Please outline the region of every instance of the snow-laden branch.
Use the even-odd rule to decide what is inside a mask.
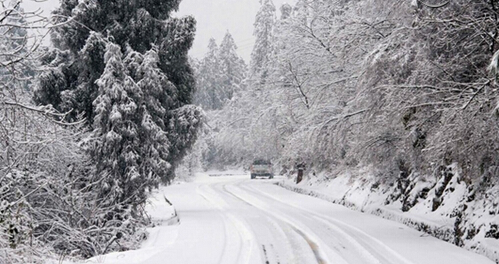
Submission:
[[[50,120],[55,123],[59,125],[67,126],[71,126],[80,125],[84,123],[85,119],[80,120],[75,122],[64,122],[53,119],[55,117],[56,117],[62,120],[72,112],[72,110],[69,111],[64,113],[60,113],[55,110],[51,105],[38,107],[30,106],[16,102],[6,101],[2,103],[9,106],[11,106],[18,107],[44,115],[49,117],[53,117]],[[1,102],[0,105],[2,104]]]
[[[327,120],[323,123],[322,127],[324,127],[331,123],[331,122],[341,120],[350,118],[354,116],[362,114],[367,112],[371,110],[369,109],[363,109],[361,110],[360,110],[342,115],[336,116]]]
[[[298,92],[301,96],[302,101],[308,110],[309,109],[310,109],[309,99],[305,93],[303,88],[303,84],[307,81],[306,80],[302,81],[299,80],[298,77],[297,73],[293,70],[293,66],[291,62],[288,62],[288,69],[291,74],[294,81],[296,85],[295,86]]]
[[[465,110],[471,103],[476,97],[479,93],[481,93],[486,86],[490,84],[490,80],[488,81],[481,86],[472,96],[467,102],[463,105],[462,110]]]
[[[8,9],[4,11],[5,15],[4,13],[3,15],[0,19],[0,23],[3,23],[4,20],[11,16],[16,9],[20,6],[21,2],[22,1],[18,1],[13,7]]]
[[[437,9],[437,8],[441,8],[449,4],[450,2],[450,0],[448,0],[438,4],[429,4],[422,0],[417,0],[418,2],[427,7]]]

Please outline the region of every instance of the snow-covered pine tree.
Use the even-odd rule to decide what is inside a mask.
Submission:
[[[203,107],[206,111],[207,121],[211,124],[205,129],[200,142],[197,142],[190,156],[191,158],[188,164],[184,164],[187,168],[185,171],[191,170],[193,164],[197,164],[201,165],[205,168],[222,166],[231,162],[232,157],[227,157],[230,155],[224,155],[224,149],[233,147],[221,146],[220,142],[225,140],[234,142],[231,138],[221,134],[219,130],[214,130],[210,129],[211,125],[217,128],[227,120],[223,120],[226,116],[221,112],[232,112],[228,108],[238,93],[244,90],[242,86],[247,74],[247,68],[243,60],[237,53],[237,47],[231,34],[227,32],[219,48],[217,47],[215,39],[211,39],[209,43],[209,50],[201,61],[197,65],[196,70],[197,90],[195,94],[195,102]],[[220,137],[220,141],[214,139]],[[237,146],[240,148],[245,146]]]
[[[192,44],[195,26],[193,17],[179,18],[170,18],[170,13],[177,9],[180,1],[176,0],[162,1],[81,1],[63,0],[60,9],[55,11],[57,22],[64,22],[61,27],[55,28],[52,39],[56,48],[44,58],[45,65],[49,66],[47,72],[42,75],[35,96],[35,102],[42,104],[50,104],[62,111],[74,110],[73,118],[76,114],[84,114],[91,126],[95,126],[96,105],[92,102],[103,93],[96,81],[100,79],[108,63],[116,60],[104,60],[105,46],[102,41],[115,43],[128,59],[123,60],[123,67],[129,71],[128,75],[142,90],[140,94],[145,105],[137,105],[138,109],[146,109],[151,121],[157,124],[160,131],[156,134],[167,134],[176,128],[167,125],[176,110],[191,102],[194,83],[192,71],[188,63],[187,53]],[[165,145],[158,155],[171,160],[181,159],[181,156],[170,157]],[[144,56],[144,62],[131,58],[130,54]],[[101,32],[102,36],[98,39],[93,32]],[[171,144],[175,144],[175,138],[169,138]],[[161,178],[167,177],[165,175],[155,175]],[[147,66],[147,70],[139,69]],[[152,52],[156,55],[147,55]],[[64,56],[64,60],[59,59]]]
[[[152,50],[145,54],[142,64],[138,67],[138,73],[141,79],[137,84],[143,93],[143,102],[140,107],[140,114],[141,120],[139,128],[143,147],[141,151],[142,163],[141,174],[147,177],[146,181],[154,185],[158,184],[161,179],[164,182],[169,182],[172,178],[169,171],[172,169],[173,156],[170,152],[170,146],[180,143],[178,138],[170,138],[167,136],[175,133],[176,126],[169,126],[172,112],[167,109],[173,109],[177,101],[178,93],[176,88],[158,68],[159,58],[156,51]]]
[[[208,51],[200,63],[196,74],[197,88],[194,99],[194,102],[205,110],[220,109],[223,105],[223,93],[221,89],[221,66],[219,60],[219,49],[215,39],[211,38],[208,45]]]
[[[237,47],[230,33],[227,32],[219,48],[217,45],[215,39],[211,38],[208,47],[208,51],[200,63],[196,73],[197,85],[197,91],[195,95],[195,103],[201,106],[206,110],[215,110],[223,108],[227,103],[227,101],[232,99],[235,91],[240,89],[240,86],[246,75],[246,66],[244,62],[238,55],[236,51]]]
[[[82,49],[91,39],[90,31],[101,32],[104,38],[108,38],[121,47],[122,51],[132,50],[144,54],[154,46],[157,47],[159,59],[158,67],[178,89],[179,106],[190,103],[194,84],[193,76],[187,58],[187,53],[192,45],[195,28],[195,21],[192,17],[178,18],[171,18],[170,13],[178,9],[180,0],[156,1],[84,1],[62,0],[60,8],[55,11],[55,23],[62,23],[60,27],[53,28],[52,41],[55,47],[43,60],[45,65],[50,67],[40,80],[35,96],[35,101],[40,104],[52,104],[57,110],[66,111],[74,109],[73,117],[82,112],[89,122],[93,122],[94,112],[92,103],[97,96],[98,88],[95,83],[102,73],[105,67],[103,58],[104,46],[97,46],[87,49]],[[79,60],[80,57],[88,57],[86,61]],[[62,56],[66,56],[65,60],[57,61]]]
[[[276,18],[276,9],[272,1],[273,0],[261,0],[261,6],[255,18],[253,35],[255,36],[255,44],[251,55],[250,68],[250,72],[249,74],[251,79],[257,82],[264,82],[268,74],[266,68],[269,61],[269,57],[271,53],[272,41],[272,34],[274,25]]]
[[[228,32],[225,37],[220,47],[219,58],[221,69],[220,85],[225,92],[233,90],[233,95],[227,94],[226,97],[232,99],[224,104],[223,111],[215,112],[208,112],[210,127],[217,127],[206,136],[206,146],[203,153],[203,157],[208,164],[219,168],[229,165],[239,165],[248,163],[256,156],[260,157],[275,158],[278,142],[274,137],[278,131],[272,123],[265,123],[270,119],[274,120],[276,108],[271,106],[273,101],[269,100],[270,90],[266,83],[271,65],[273,33],[275,22],[275,8],[271,0],[259,1],[262,5],[256,17],[254,34],[256,38],[255,46],[252,54],[249,72],[249,78],[244,80],[244,65],[236,53],[236,46],[232,37]],[[199,89],[204,89],[198,82]],[[203,80],[202,76],[197,80]]]
[[[99,89],[98,96],[93,103],[95,108],[94,127],[93,136],[97,139],[91,147],[91,152],[99,173],[103,179],[101,196],[106,199],[102,201],[109,205],[119,204],[128,198],[132,197],[137,193],[141,196],[140,187],[133,184],[139,176],[139,154],[138,149],[140,145],[139,135],[137,127],[138,103],[133,98],[141,99],[138,93],[140,89],[134,89],[134,82],[125,73],[120,47],[114,43],[108,42],[106,46],[106,51],[104,57],[106,66],[103,73],[96,83]],[[98,33],[91,33],[97,35]]]
[[[218,56],[221,69],[221,79],[222,90],[225,94],[224,98],[229,100],[233,97],[235,92],[239,91],[242,83],[246,76],[247,67],[244,61],[237,53],[237,46],[231,34],[228,31],[225,35],[220,47]]]

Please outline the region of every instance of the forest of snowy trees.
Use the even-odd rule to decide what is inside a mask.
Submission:
[[[393,179],[402,174],[420,173],[428,176],[455,162],[459,163],[469,181],[495,175],[498,163],[497,90],[496,77],[498,56],[493,56],[498,47],[497,3],[493,1],[386,1],[299,0],[294,6],[286,4],[278,8],[269,0],[263,0],[254,24],[255,45],[245,79],[240,82],[241,71],[235,71],[237,82],[225,86],[227,76],[223,77],[215,67],[205,67],[209,63],[218,64],[216,43],[213,39],[209,45],[210,50],[200,63],[196,74],[199,86],[197,103],[208,111],[210,127],[214,130],[209,136],[209,142],[217,147],[205,148],[205,158],[211,159],[210,149],[217,150],[217,166],[244,164],[254,157],[263,155],[276,161],[282,166],[290,166],[298,159],[302,159],[319,171],[372,165],[379,176]]]

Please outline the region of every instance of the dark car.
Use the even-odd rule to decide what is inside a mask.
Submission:
[[[261,159],[255,159],[250,167],[250,171],[251,179],[255,179],[258,176],[262,176],[267,177],[270,179],[272,179],[274,175],[273,176],[272,164],[269,160]]]

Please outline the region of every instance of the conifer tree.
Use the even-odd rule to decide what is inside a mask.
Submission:
[[[93,104],[95,108],[94,133],[97,139],[91,150],[99,172],[103,176],[101,197],[106,197],[105,202],[111,204],[118,203],[133,195],[135,191],[141,190],[131,182],[137,181],[140,176],[139,171],[139,150],[140,142],[137,124],[138,106],[133,97],[140,99],[139,90],[131,78],[125,75],[125,70],[120,49],[116,44],[108,43],[106,47],[105,59],[106,67],[101,77],[95,82],[99,88],[98,95]]]
[[[273,0],[263,0],[260,9],[257,14],[254,25],[254,32],[253,34],[256,38],[254,47],[251,55],[250,70],[250,76],[260,82],[264,81],[268,73],[267,72],[266,68],[271,53],[272,41],[272,34],[274,25],[276,18],[276,9],[272,1]]]
[[[241,82],[246,78],[246,65],[243,59],[238,56],[237,51],[237,46],[231,34],[227,32],[220,46],[219,55],[219,59],[221,75],[222,80],[221,81],[222,89],[225,93],[225,97],[230,100],[233,96],[236,91],[240,89]]]
[[[170,13],[178,9],[180,0],[84,1],[62,0],[60,8],[55,11],[55,20],[62,25],[53,29],[52,40],[55,47],[42,60],[46,70],[40,77],[34,99],[39,104],[52,104],[58,111],[70,112],[69,121],[83,114],[92,132],[88,149],[96,166],[95,172],[101,179],[101,186],[95,190],[99,196],[113,211],[105,217],[106,221],[127,218],[122,213],[126,211],[132,212],[132,217],[136,216],[137,205],[145,202],[145,193],[147,189],[172,180],[175,167],[195,140],[197,129],[201,123],[201,113],[199,109],[190,106],[195,83],[193,73],[188,61],[187,53],[192,45],[196,22],[192,17],[171,18]]]
[[[178,107],[190,103],[194,85],[192,71],[187,60],[187,53],[192,45],[195,28],[195,21],[192,17],[178,18],[170,18],[170,13],[178,9],[179,0],[157,1],[150,0],[146,1],[84,1],[62,0],[60,8],[55,11],[55,22],[63,24],[55,28],[52,35],[52,41],[55,47],[43,60],[46,66],[50,66],[48,71],[41,77],[35,97],[35,101],[40,104],[51,104],[57,109],[65,112],[74,109],[74,116],[79,113],[83,113],[89,122],[93,121],[94,111],[92,103],[97,96],[97,87],[95,83],[105,69],[103,57],[105,46],[100,45],[88,47],[87,43],[93,38],[91,32],[101,32],[103,38],[119,45],[124,53],[135,51],[144,54],[155,46],[158,51],[159,60],[158,67],[175,86],[178,91]],[[67,57],[62,61],[57,60],[63,56]],[[78,60],[84,56],[87,60]]]
[[[197,86],[197,91],[194,98],[195,103],[201,106],[206,110],[215,110],[223,108],[233,97],[235,92],[239,90],[242,83],[246,76],[246,66],[243,59],[237,53],[237,46],[231,34],[227,32],[219,48],[214,38],[210,39],[208,47],[208,51],[203,59],[199,63],[196,74]]]
[[[223,105],[223,98],[221,90],[221,66],[219,60],[219,49],[215,39],[211,38],[208,45],[208,51],[200,63],[197,75],[197,92],[195,98],[195,104],[202,106],[204,110],[220,109]]]

